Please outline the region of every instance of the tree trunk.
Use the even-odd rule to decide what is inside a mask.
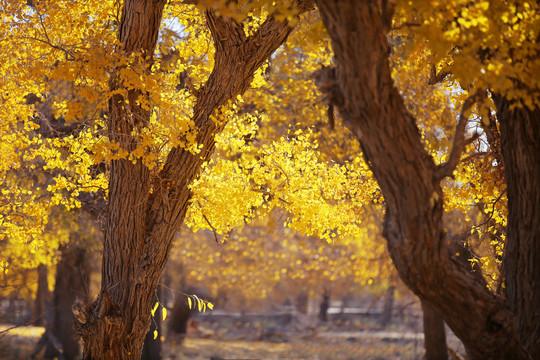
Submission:
[[[139,359],[144,339],[150,325],[150,310],[158,282],[169,255],[174,235],[182,225],[191,197],[190,184],[199,174],[202,164],[209,159],[214,149],[214,138],[224,125],[211,119],[216,110],[246,91],[253,78],[253,74],[285,40],[292,29],[287,23],[278,21],[270,15],[254,35],[246,38],[243,26],[232,20],[216,16],[215,12],[208,10],[205,16],[215,44],[214,68],[208,80],[198,93],[192,119],[197,131],[196,141],[203,149],[196,155],[181,147],[172,148],[159,174],[152,175],[147,167],[139,160],[118,159],[110,162],[109,197],[103,256],[101,290],[97,300],[91,305],[78,300],[73,307],[77,322],[77,329],[85,344],[84,359]],[[158,35],[165,0],[125,0],[120,23],[119,39],[122,45],[118,52],[128,56],[136,52],[143,53],[143,65],[149,72]],[[122,149],[130,153],[136,148],[139,139],[132,134],[146,128],[151,112],[142,108],[138,99],[148,97],[139,89],[125,89],[118,72],[111,76],[110,89],[114,94],[109,101],[109,113],[107,127],[109,139],[118,143]],[[310,1],[300,1],[300,12],[310,9]]]
[[[79,344],[76,340],[75,333],[73,326],[74,319],[71,307],[77,297],[84,298],[88,297],[88,289],[90,270],[90,266],[86,249],[80,247],[74,244],[60,247],[61,259],[57,265],[56,278],[52,304],[53,317],[52,324],[49,324],[47,331],[51,332],[55,340],[48,339],[44,357],[46,359],[52,359],[62,354],[65,360],[69,360],[78,358],[80,353]],[[60,344],[61,349],[58,349]]]
[[[48,270],[46,265],[40,264],[37,269],[38,275],[38,284],[34,306],[32,317],[32,324],[35,326],[46,326],[46,321],[47,303],[50,297],[47,278],[48,276]]]
[[[507,301],[517,318],[520,335],[530,355],[535,359],[540,359],[540,111],[538,107],[533,110],[525,108],[517,108],[510,111],[510,104],[504,99],[499,96],[494,96],[497,107],[497,117],[500,123],[500,129],[506,181],[507,185],[508,211],[507,241],[503,264],[504,268]]]
[[[330,293],[327,289],[323,289],[321,301],[319,309],[319,320],[323,322],[327,322],[328,318],[328,310],[330,306]]]
[[[426,351],[425,356],[425,360],[447,360],[448,356],[446,340],[445,324],[442,318],[437,312],[429,303],[422,301],[424,333],[424,344]]]
[[[168,325],[168,331],[167,335],[169,339],[173,339],[178,343],[182,343],[186,336],[187,332],[187,327],[190,317],[195,310],[195,306],[192,310],[189,306],[187,297],[183,294],[179,294],[176,299],[172,310]]]
[[[387,290],[386,295],[384,301],[383,311],[381,317],[381,326],[385,327],[389,325],[392,319],[392,315],[394,300],[395,286],[391,284]]]
[[[325,25],[331,37],[337,65],[337,84],[341,98],[339,109],[344,121],[360,141],[364,156],[380,186],[386,202],[385,224],[383,234],[387,240],[388,248],[399,275],[408,287],[424,301],[429,302],[463,342],[472,359],[528,359],[518,334],[514,316],[501,300],[495,297],[465,266],[450,255],[442,221],[443,207],[443,197],[440,181],[445,175],[443,170],[450,168],[436,165],[425,150],[414,118],[407,111],[402,99],[392,81],[388,58],[390,52],[386,34],[390,27],[393,14],[390,3],[385,2],[344,0],[322,1],[317,2]]]
[[[156,310],[152,319],[149,330],[146,335],[144,342],[141,358],[141,360],[161,360],[162,345],[161,338],[163,335],[162,306],[165,306],[165,304],[160,304]],[[157,292],[153,299],[154,304],[164,298],[162,296],[163,293],[161,284],[157,289]],[[157,331],[157,336],[155,339],[155,331]]]
[[[303,315],[307,315],[308,313],[309,296],[309,292],[306,290],[301,290],[297,295],[295,299],[295,306],[298,312]]]

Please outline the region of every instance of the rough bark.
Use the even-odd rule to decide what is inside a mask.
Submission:
[[[494,96],[497,107],[497,117],[500,122],[500,129],[506,181],[507,185],[508,211],[507,243],[503,262],[504,268],[507,301],[516,316],[521,337],[530,355],[535,359],[540,359],[540,111],[538,107],[533,110],[522,108],[510,109],[510,104],[500,96]]]
[[[317,2],[325,25],[331,37],[337,66],[337,82],[344,103],[338,108],[344,121],[360,141],[364,156],[383,192],[386,202],[386,214],[383,234],[387,240],[388,248],[399,275],[409,288],[438,311],[457,336],[462,340],[472,359],[524,359],[528,357],[520,341],[513,313],[468,271],[467,267],[451,258],[442,222],[443,198],[440,183],[441,175],[451,173],[451,166],[437,167],[423,147],[420,134],[414,118],[408,113],[400,96],[391,79],[388,57],[390,52],[386,34],[391,24],[392,12],[390,3],[370,1],[321,1]]]
[[[199,91],[192,120],[197,130],[196,142],[202,146],[201,152],[195,155],[180,147],[171,150],[161,171],[154,178],[141,161],[115,160],[111,163],[109,185],[109,198],[102,267],[102,286],[97,300],[91,305],[78,300],[74,305],[78,330],[85,344],[84,359],[139,359],[144,339],[150,324],[150,311],[157,284],[169,255],[173,238],[183,222],[191,195],[188,185],[198,176],[203,163],[209,159],[214,149],[214,137],[224,127],[210,118],[221,106],[245,92],[251,82],[254,73],[285,40],[292,29],[289,25],[270,16],[253,36],[246,37],[241,25],[230,19],[219,17],[212,11],[206,11],[206,17],[216,48],[214,68],[207,82]],[[117,51],[127,54],[140,51],[147,56],[149,69],[157,38],[165,0],[126,0],[123,8],[119,36],[122,48]],[[137,105],[137,98],[144,95],[139,89],[127,90],[127,99],[118,93],[109,100],[109,117],[107,128],[110,139],[117,141],[124,150],[131,151],[136,147],[137,138],[131,135],[133,130],[140,129],[148,124],[150,113]],[[109,85],[112,91],[123,90],[121,82],[113,75]],[[309,1],[300,3],[300,11],[309,10]]]
[[[74,244],[60,247],[61,255],[61,259],[57,265],[55,285],[52,302],[53,318],[47,329],[50,334],[47,339],[47,345],[44,356],[45,359],[51,359],[61,356],[66,360],[77,359],[80,354],[80,349],[73,326],[74,317],[71,311],[71,307],[77,297],[87,298],[90,270],[89,272],[88,254],[86,250]]]
[[[38,275],[38,284],[32,317],[32,324],[35,326],[46,326],[46,318],[47,304],[49,297],[49,291],[47,277],[48,275],[47,266],[43,264],[39,264],[37,269]]]
[[[445,324],[442,318],[430,304],[422,301],[424,334],[424,346],[426,351],[424,359],[427,360],[447,360],[448,356],[446,340]]]

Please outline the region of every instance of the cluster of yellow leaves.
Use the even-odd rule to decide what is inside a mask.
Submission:
[[[60,215],[53,215],[56,204],[63,203],[69,207],[78,206],[73,200],[65,200],[56,192],[56,188],[69,188],[65,175],[60,172],[46,174],[52,168],[64,169],[64,163],[58,164],[67,158],[72,163],[74,157],[81,157],[79,168],[71,169],[78,174],[78,185],[88,185],[85,176],[89,163],[85,158],[84,150],[75,148],[75,144],[67,145],[67,139],[60,140],[62,144],[53,144],[53,140],[43,138],[42,134],[54,131],[53,127],[49,127],[53,118],[70,123],[87,118],[102,100],[100,96],[106,87],[105,67],[114,37],[111,28],[114,1],[91,1],[83,3],[74,3],[70,1],[40,2],[5,2],[0,20],[0,35],[3,51],[0,57],[0,81],[2,89],[0,112],[0,178],[0,245],[2,249],[1,262],[31,267],[40,263],[47,264],[54,260],[58,245],[67,241],[69,228]],[[66,155],[68,148],[76,153]],[[91,59],[94,66],[87,66]],[[45,163],[49,159],[53,160],[51,164]],[[56,155],[50,153],[55,149]],[[53,176],[55,184],[51,184]]]
[[[319,291],[323,285],[331,287],[336,294],[377,281],[384,282],[393,271],[379,232],[382,209],[377,203],[383,202],[378,187],[361,155],[358,143],[343,126],[336,113],[335,129],[328,124],[327,107],[313,80],[312,73],[330,62],[329,40],[319,19],[314,14],[301,18],[299,28],[256,76],[251,91],[247,92],[237,108],[241,111],[229,114],[224,132],[216,137],[216,154],[206,166],[200,178],[192,184],[193,200],[186,221],[193,231],[208,229],[214,232],[185,233],[178,239],[179,249],[173,256],[183,263],[188,281],[210,283],[214,293],[224,290],[238,296],[237,301],[259,302],[266,297],[283,299],[286,294],[297,294],[299,287]]]
[[[442,70],[450,72],[463,88],[473,86],[480,89],[489,89],[504,96],[518,105],[524,105],[530,108],[540,105],[540,95],[527,89],[538,89],[540,84],[537,75],[540,71],[540,60],[537,55],[539,47],[537,41],[540,31],[540,6],[537,2],[525,1],[506,2],[501,0],[472,2],[464,0],[440,1],[425,0],[427,1],[399,1],[396,23],[404,32],[417,35],[427,40],[433,55],[432,63]],[[515,83],[514,79],[519,79],[519,85]]]
[[[183,273],[181,278],[191,284],[197,283],[207,285],[213,294],[227,293],[230,302],[240,305],[245,301],[254,306],[263,306],[265,300],[282,301],[289,297],[294,298],[300,289],[317,292],[324,287],[331,289],[335,297],[353,291],[363,286],[381,282],[391,274],[392,266],[384,242],[378,233],[378,228],[372,224],[366,225],[354,237],[338,238],[329,246],[324,240],[305,236],[283,226],[286,214],[282,211],[275,211],[265,217],[255,220],[241,229],[234,229],[227,243],[222,246],[217,246],[211,232],[199,232],[192,234],[186,231],[177,239],[179,246],[172,253],[172,263],[182,263]]]

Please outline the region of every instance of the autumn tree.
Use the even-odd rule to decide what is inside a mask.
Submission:
[[[183,221],[191,194],[188,186],[197,175],[203,163],[209,159],[214,147],[214,137],[223,127],[218,118],[220,109],[247,89],[256,70],[286,38],[292,29],[287,22],[270,14],[253,35],[247,37],[240,23],[220,15],[210,9],[204,13],[215,45],[214,68],[207,81],[197,92],[192,118],[193,127],[196,131],[195,141],[197,150],[174,145],[159,172],[152,172],[147,163],[140,157],[114,159],[111,163],[108,192],[108,210],[103,253],[102,286],[98,299],[92,304],[76,303],[74,309],[80,333],[85,345],[84,358],[138,358],[149,322],[153,295],[170,250],[173,237]],[[133,69],[144,74],[150,74],[165,1],[126,1],[122,9],[116,52],[130,60],[114,69],[110,81],[109,113],[106,125],[109,140],[119,145],[121,151],[132,154],[140,143],[140,136],[149,125],[152,112],[148,106],[151,94],[137,86],[131,85],[124,75]],[[310,3],[298,3],[301,11],[309,9]]]
[[[395,4],[368,2],[318,2],[318,6],[331,38],[337,64],[336,95],[342,99],[339,110],[345,121],[360,141],[363,152],[385,197],[386,205],[385,234],[391,256],[402,279],[420,298],[434,307],[464,343],[472,359],[510,359],[536,357],[538,338],[528,325],[535,316],[535,306],[528,306],[526,311],[515,303],[534,304],[536,288],[530,288],[538,271],[532,271],[519,279],[513,275],[520,267],[516,261],[522,258],[508,249],[505,255],[508,263],[512,264],[506,277],[507,288],[513,289],[507,299],[514,314],[504,301],[492,294],[478,278],[472,275],[466,265],[458,261],[449,247],[442,222],[443,206],[442,180],[453,173],[468,140],[464,131],[472,105],[486,95],[486,87],[496,94],[499,90],[511,99],[522,98],[527,107],[513,103],[512,112],[505,113],[505,108],[498,108],[498,115],[502,125],[506,120],[514,125],[501,133],[504,145],[506,176],[516,179],[515,171],[521,175],[519,185],[507,180],[509,186],[531,188],[538,182],[537,175],[521,170],[520,164],[525,164],[539,152],[536,144],[526,153],[518,149],[538,137],[537,120],[537,85],[530,80],[536,57],[526,52],[537,50],[535,43],[537,34],[526,32],[521,40],[527,49],[514,59],[526,66],[512,68],[519,91],[513,92],[513,80],[497,83],[495,78],[477,76],[476,88],[465,103],[456,128],[452,150],[446,162],[436,165],[424,148],[415,118],[406,109],[402,98],[394,86],[389,65],[390,49],[386,35],[391,29]],[[471,26],[481,33],[479,22],[468,15],[469,6],[457,4],[445,4],[458,19],[448,26],[459,34],[452,42],[474,39],[474,35],[464,34],[463,39],[458,36]],[[519,191],[511,195],[509,190],[509,208],[517,212],[530,207],[531,211],[525,211],[523,220],[527,223],[539,214],[533,210],[538,201],[537,195]],[[515,5],[500,5],[498,11],[508,9],[505,19],[513,13],[529,20],[521,22],[525,29],[530,29],[530,5],[526,4],[517,11]],[[534,246],[538,235],[529,230],[519,237],[509,235],[508,247],[515,249],[521,242]],[[483,73],[503,63],[492,58],[482,58],[477,67],[478,73]],[[463,41],[463,46],[475,56],[486,44]],[[537,256],[534,248],[528,248],[529,259],[518,262],[532,270],[536,263],[529,256]],[[510,220],[516,232],[520,230],[519,214],[509,213]],[[426,16],[424,23],[436,29],[439,17]],[[514,45],[502,42],[494,52],[513,52],[507,47]],[[512,33],[506,24],[502,24],[508,31],[496,40],[508,41]],[[427,4],[420,9],[434,13],[432,6]],[[518,20],[514,20],[511,29],[519,29]],[[441,28],[439,34],[447,35],[446,28]],[[463,71],[464,67],[455,66],[456,72]],[[529,131],[519,131],[526,123]],[[520,293],[522,297],[517,295],[519,289],[531,289]],[[462,61],[459,51],[455,63]],[[538,165],[530,163],[529,170]]]
[[[12,250],[44,248],[40,238],[54,206],[80,207],[83,195],[103,192],[108,196],[101,293],[91,305],[79,300],[74,309],[87,358],[137,358],[140,351],[158,281],[176,233],[190,208],[190,222],[221,234],[278,206],[288,211],[287,227],[331,241],[357,232],[363,203],[384,201],[386,208],[385,234],[394,263],[406,284],[442,315],[475,358],[524,356],[523,345],[534,357],[535,290],[528,287],[539,273],[522,255],[535,256],[535,187],[534,177],[537,130],[537,86],[535,82],[537,18],[531,4],[398,2],[395,13],[392,3],[321,2],[321,14],[332,40],[333,55],[327,39],[316,38],[316,47],[307,41],[309,31],[324,32],[317,14],[307,20],[309,29],[284,51],[274,53],[291,32],[299,14],[311,8],[310,1],[290,3],[201,1],[171,2],[146,0],[147,1],[31,2],[30,8],[8,3],[0,23],[6,43],[0,66],[3,89],[0,132],[2,144],[0,215],[0,240],[13,244]],[[510,304],[517,316],[521,336],[513,326],[514,316],[471,269],[469,262],[447,246],[442,210],[450,194],[458,194],[464,208],[470,193],[464,183],[477,185],[475,169],[489,170],[489,161],[472,163],[456,176],[456,182],[444,192],[441,182],[447,185],[463,151],[474,139],[466,134],[466,124],[472,109],[489,119],[487,89],[496,107],[508,187],[509,225],[504,270]],[[406,91],[412,78],[390,68],[387,34],[393,25],[400,31],[390,39],[394,44],[409,43],[430,49],[430,82],[436,84],[451,76],[456,82],[447,90],[455,95],[458,83],[463,91],[441,111],[432,99],[444,100],[445,91],[423,98],[423,106],[418,106],[420,90]],[[49,101],[56,118],[76,124],[79,132],[51,139],[35,133],[37,106],[25,102],[32,93],[35,101]],[[46,188],[50,198],[28,178],[13,176],[38,158],[55,177]],[[500,177],[496,185],[486,185],[474,200],[496,188],[502,200],[490,207],[502,212],[497,218],[504,224],[504,191]],[[226,157],[211,158],[217,133],[229,146]],[[453,142],[441,140],[440,128],[447,130],[459,118]],[[337,66],[321,84],[317,67],[331,65],[333,57]],[[259,123],[291,121],[289,129],[258,128]],[[484,120],[487,140],[496,138],[498,127]],[[72,96],[56,96],[54,87],[69,87]],[[242,97],[249,87],[257,88],[267,81],[270,86]],[[283,90],[290,98],[282,101],[272,88]],[[496,257],[503,251],[505,241],[497,241]],[[440,121],[435,127],[427,124],[437,117]],[[519,182],[529,193],[517,191]],[[10,267],[2,257],[0,267]],[[522,212],[526,225],[518,223]],[[347,124],[354,136],[342,129]]]

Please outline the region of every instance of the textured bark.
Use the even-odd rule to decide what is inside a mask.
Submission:
[[[251,82],[254,73],[285,40],[292,29],[287,23],[279,22],[271,16],[263,23],[257,33],[247,39],[240,24],[207,11],[206,17],[216,48],[214,68],[206,84],[199,91],[192,119],[198,132],[196,142],[202,146],[202,151],[195,155],[179,147],[171,150],[161,171],[154,178],[141,161],[115,160],[111,163],[109,186],[109,198],[103,257],[101,290],[97,300],[91,305],[78,300],[74,305],[78,331],[85,344],[84,359],[138,359],[150,324],[150,311],[156,287],[170,252],[173,238],[183,222],[191,195],[188,185],[198,176],[203,163],[209,159],[214,149],[214,137],[224,127],[210,119],[211,115],[230,100],[245,92]],[[138,52],[146,53],[149,68],[157,37],[165,0],[125,0],[118,39],[124,45],[118,51],[127,54]],[[143,94],[137,89],[127,91],[127,99],[118,93],[109,100],[109,117],[107,128],[110,139],[117,141],[124,150],[131,151],[137,146],[137,139],[130,134],[148,124],[150,113],[137,105],[137,98]],[[112,91],[123,90],[121,82],[113,75],[109,85]],[[299,3],[301,12],[309,9],[309,1]]]
[[[402,99],[395,87],[391,78],[388,58],[389,50],[386,34],[391,24],[392,10],[387,2],[365,1],[321,1],[317,4],[332,40],[337,66],[337,80],[344,103],[338,108],[345,122],[360,141],[364,156],[375,176],[386,200],[386,211],[384,229],[389,251],[400,276],[407,286],[438,311],[457,336],[462,340],[472,359],[524,359],[528,357],[520,341],[514,316],[501,300],[497,298],[471,273],[465,265],[451,257],[442,222],[443,198],[440,183],[441,167],[437,167],[424,149],[415,119],[407,112]]]
[[[499,120],[506,180],[507,184],[508,210],[507,244],[503,262],[504,268],[507,301],[517,318],[519,331],[526,348],[533,359],[540,359],[540,111],[539,107],[533,110],[525,108],[510,110],[508,102],[499,96],[494,96],[497,107],[497,116]]]
[[[434,308],[428,302],[423,302],[422,301],[424,334],[424,346],[426,351],[424,359],[427,360],[447,360],[448,358],[445,327],[444,321]]]
[[[45,359],[52,359],[60,356],[67,360],[76,359],[80,356],[79,342],[75,340],[75,331],[73,325],[74,318],[71,311],[71,307],[77,297],[86,297],[88,289],[90,271],[89,270],[88,255],[86,250],[74,244],[60,247],[61,255],[61,259],[58,263],[52,304],[53,316],[52,323],[48,326],[47,331],[53,336],[48,336],[47,341],[47,345],[44,356]]]
[[[47,276],[48,276],[47,266],[43,264],[40,264],[37,269],[38,275],[38,284],[32,317],[32,324],[35,326],[46,326],[46,320],[47,304],[50,294],[48,286]]]

